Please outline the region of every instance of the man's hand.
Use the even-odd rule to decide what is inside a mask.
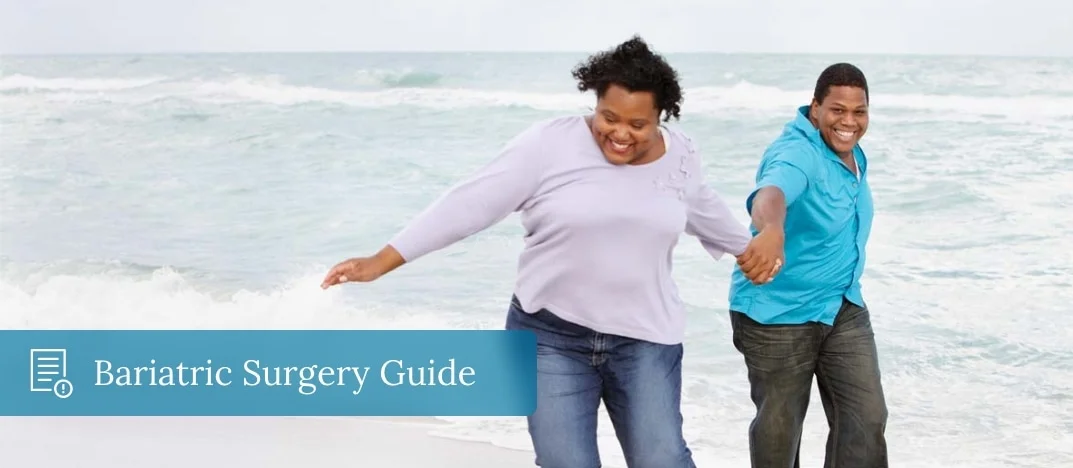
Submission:
[[[779,271],[784,263],[784,234],[782,228],[773,226],[758,233],[748,245],[744,253],[736,258],[745,276],[755,284],[760,285],[772,281]]]
[[[787,210],[787,201],[781,188],[773,185],[769,185],[758,190],[754,198],[751,213],[752,222],[758,233],[749,243],[742,255],[737,257],[739,266],[746,277],[755,284],[760,285],[770,282],[779,271],[785,262],[784,251],[784,226]]]
[[[399,253],[391,246],[387,246],[373,257],[360,257],[347,259],[330,269],[321,284],[322,289],[326,289],[331,286],[348,282],[372,282],[406,262]]]

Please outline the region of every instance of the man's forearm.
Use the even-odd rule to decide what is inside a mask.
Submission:
[[[754,198],[753,202],[751,219],[754,227],[760,232],[770,229],[776,229],[782,232],[786,214],[786,204],[784,194],[779,188],[772,186],[768,186],[759,190]]]

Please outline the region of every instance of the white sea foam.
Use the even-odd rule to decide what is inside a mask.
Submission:
[[[6,99],[24,99],[43,92],[48,100],[64,102],[109,102],[146,103],[171,99],[189,100],[209,104],[261,103],[282,106],[309,104],[340,105],[361,108],[388,108],[401,106],[445,110],[453,109],[511,107],[548,111],[574,112],[592,108],[591,96],[579,93],[557,93],[436,87],[423,86],[438,80],[437,75],[412,72],[367,70],[357,73],[357,83],[389,84],[386,89],[362,90],[293,85],[278,77],[241,75],[223,79],[168,81],[158,77],[136,78],[53,78],[45,79],[16,75],[0,78],[0,91],[21,90],[21,94]],[[871,99],[874,112],[883,118],[917,120],[934,118],[975,121],[990,119],[1013,119],[1023,121],[1059,118],[1073,118],[1073,97],[1039,96],[978,96],[943,94],[894,94],[876,91]],[[767,113],[782,112],[810,101],[811,89],[790,90],[754,84],[744,80],[729,86],[702,86],[684,90],[688,114],[718,116],[727,111]]]
[[[116,78],[112,77],[86,78],[61,77],[55,78],[40,78],[18,74],[0,77],[0,92],[22,91],[31,93],[45,91],[71,91],[94,92],[116,91],[127,90],[144,87],[165,80],[164,76],[159,76],[132,78]]]
[[[449,329],[454,327],[444,314],[396,307],[387,310],[378,304],[342,300],[340,288],[322,290],[319,286],[322,276],[318,274],[307,275],[269,291],[240,290],[223,299],[198,288],[172,268],[162,267],[148,274],[134,275],[126,273],[66,274],[28,275],[20,280],[6,279],[0,282],[0,307],[6,312],[0,315],[0,328],[11,329],[290,329],[414,329],[428,327]]]

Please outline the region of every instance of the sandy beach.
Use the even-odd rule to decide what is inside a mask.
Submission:
[[[62,417],[28,418],[0,417],[0,467],[32,466],[46,468],[108,468],[233,467],[237,466],[267,468],[325,465],[329,466],[465,468],[534,466],[531,453],[500,448],[489,444],[451,440],[427,435],[439,423],[429,419],[243,417],[239,418],[195,417],[169,418],[147,417]]]

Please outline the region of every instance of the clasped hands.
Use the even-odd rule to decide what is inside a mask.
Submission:
[[[781,269],[784,263],[784,235],[781,228],[771,228],[763,230],[752,239],[742,254],[737,257],[737,262],[746,278],[756,285],[761,285],[772,281]]]

